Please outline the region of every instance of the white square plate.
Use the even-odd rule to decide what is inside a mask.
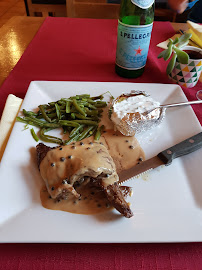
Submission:
[[[134,196],[129,199],[132,204],[132,209],[134,213],[134,217],[130,219],[109,212],[102,214],[89,216],[49,210],[42,207],[40,201],[40,191],[41,179],[37,168],[35,156],[35,148],[36,144],[28,130],[23,131],[23,123],[16,123],[14,127],[0,166],[1,193],[0,198],[0,242],[51,242],[82,243],[87,242],[91,243],[130,242],[136,243],[141,242],[179,242],[202,241],[202,181],[201,177],[202,149],[191,154],[174,160],[170,166],[154,170],[145,177],[136,179],[128,183],[134,188]],[[145,90],[156,100],[162,104],[187,101],[186,97],[180,87],[176,85],[148,84],[97,82],[52,82],[36,81],[31,83],[23,103],[22,108],[29,110],[35,109],[38,105],[57,100],[63,97],[68,97],[76,94],[89,93],[93,96],[109,91],[116,97],[122,93],[132,90]],[[191,107],[186,107],[167,110],[165,121],[153,131],[147,132],[138,137],[148,159],[163,150],[201,131],[201,127]]]

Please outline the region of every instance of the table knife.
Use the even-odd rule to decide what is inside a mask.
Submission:
[[[128,181],[135,177],[137,177],[147,172],[160,166],[165,165],[167,166],[171,164],[173,159],[177,158],[178,157],[186,155],[195,151],[201,148],[202,146],[202,132],[199,133],[173,146],[159,153],[158,155],[151,158],[145,161],[143,161],[129,169],[122,171],[119,175],[119,179],[118,183],[120,184],[126,181]]]

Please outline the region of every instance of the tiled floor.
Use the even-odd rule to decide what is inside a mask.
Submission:
[[[0,0],[0,27],[8,21],[11,17],[16,16],[26,16],[26,12],[25,7],[24,0]]]

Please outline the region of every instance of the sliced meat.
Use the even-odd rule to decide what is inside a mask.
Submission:
[[[133,215],[132,210],[131,210],[129,205],[126,201],[125,198],[132,192],[132,188],[128,187],[127,188],[123,186],[124,187],[119,186],[116,182],[114,184],[110,185],[107,186],[103,185],[103,180],[99,179],[91,179],[92,183],[96,186],[98,187],[105,193],[108,200],[110,204],[124,216],[128,218],[132,217]]]
[[[105,195],[106,193],[107,198],[112,206],[118,210],[121,214],[128,218],[132,217],[133,215],[133,214],[128,203],[126,202],[124,197],[125,197],[120,188],[118,184],[116,183],[112,184],[114,185],[109,185],[108,187],[104,189]]]

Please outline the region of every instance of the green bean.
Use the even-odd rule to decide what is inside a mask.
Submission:
[[[60,107],[61,116],[62,118],[62,112],[63,114],[66,113],[66,108],[62,109]]]
[[[43,109],[51,109],[51,107],[53,106],[49,105],[49,103],[47,104],[43,104],[41,105],[45,108]]]
[[[66,111],[66,103],[63,105],[58,105],[61,112],[63,110],[65,113]]]
[[[40,127],[42,127],[45,122],[31,116],[25,116],[23,119],[26,121],[28,122],[26,123],[31,122],[35,124]]]
[[[104,127],[104,125],[100,126],[102,127],[98,127],[94,138],[95,140],[99,140],[101,136],[101,133]]]
[[[68,140],[65,140],[63,143],[63,145],[67,145],[74,141],[77,141],[80,135],[81,134],[76,134],[76,135]]]
[[[20,117],[16,117],[16,121],[28,124],[27,121]]]
[[[103,95],[98,95],[100,96],[91,97],[92,100],[97,100],[98,99],[102,100],[104,98]]]
[[[90,98],[91,99],[87,99],[88,103],[95,104],[95,101]]]
[[[94,115],[92,116],[97,115],[98,115],[98,110],[90,110],[87,108],[85,108],[85,111],[87,115]]]
[[[97,129],[96,125],[89,133],[86,137],[87,138],[93,135]]]
[[[44,105],[39,105],[39,108],[43,116],[46,121],[51,122],[51,120],[46,113],[44,109]]]
[[[74,121],[62,120],[60,120],[59,123],[60,125],[65,126],[78,127],[79,125],[80,124]]]
[[[67,126],[62,126],[64,133],[65,135],[68,131],[69,134],[71,132],[73,127]]]
[[[97,108],[97,107],[89,103],[88,106],[90,108],[96,110]]]
[[[57,113],[52,113],[48,114],[49,119],[50,118],[54,118],[57,117]]]
[[[75,113],[71,113],[71,118],[73,119],[77,118],[75,116]]]
[[[30,121],[36,124],[40,127],[47,127],[56,128],[60,127],[60,124],[56,123],[51,122],[53,123],[51,123],[40,120],[31,116],[28,117],[27,115],[26,117],[24,117],[25,120]]]
[[[95,107],[98,108],[106,107],[107,105],[107,103],[106,102],[98,101],[95,103]]]
[[[35,117],[38,119],[42,119],[44,117],[40,114]]]
[[[60,124],[59,123],[55,123],[51,122],[53,123],[45,123],[44,122],[43,127],[47,127],[45,128],[49,127],[53,128],[53,129],[61,127],[60,126]]]
[[[52,107],[53,105],[55,108],[55,102],[49,102],[48,104]]]
[[[93,125],[94,126],[99,124],[95,121],[89,120],[74,120],[74,122],[81,124],[89,125]]]
[[[44,141],[53,143],[62,144],[63,144],[62,138],[61,140],[60,138],[48,135],[45,135],[45,132],[47,132],[47,130],[43,128],[42,128],[40,132],[40,138]]]
[[[70,113],[70,105],[71,105],[70,101],[66,101],[66,113]]]
[[[55,112],[55,106],[54,104],[54,108],[53,106],[51,109],[46,110],[47,115],[48,114],[54,112]],[[40,113],[40,112],[41,111],[37,112]]]
[[[81,125],[77,127],[76,127],[70,132],[69,137],[70,138],[74,137],[84,126],[85,125]]]
[[[62,105],[66,105],[66,102],[62,100],[60,100],[55,104]]]
[[[77,113],[75,113],[75,117],[79,119],[88,120],[92,120],[92,118],[91,117],[87,117]]]
[[[38,142],[39,140],[39,139],[35,132],[33,128],[29,131],[31,131],[31,134],[35,141]]]
[[[84,139],[88,134],[94,127],[95,126],[90,126],[87,128],[80,134],[79,139],[80,140]]]
[[[73,137],[78,131],[78,130],[80,127],[81,126],[73,128],[69,135],[69,138]]]
[[[30,125],[38,127],[40,126],[30,121],[24,119],[20,117],[16,117],[16,121],[24,123]]]
[[[26,111],[24,108],[23,111],[24,116],[35,116],[35,118],[38,114],[31,111]]]
[[[73,104],[75,108],[78,112],[84,116],[86,116],[86,115],[83,109],[81,108],[75,98],[73,101]]]
[[[76,101],[80,104],[87,105],[88,104],[87,99],[80,99],[82,100],[78,100]]]
[[[72,100],[69,98],[61,98],[61,101],[69,102],[72,103]]]
[[[26,119],[24,119],[24,118],[20,120],[19,118],[15,120],[17,120],[17,121],[25,123],[29,125],[41,128],[43,126],[41,125],[36,123],[30,120]]]
[[[60,109],[59,105],[56,103],[55,102],[56,114],[59,121],[61,117]]]
[[[80,95],[77,95],[78,97],[82,99],[83,98],[89,98],[91,96],[88,94],[84,94]]]
[[[23,131],[29,129],[29,125],[27,123],[24,127]]]

